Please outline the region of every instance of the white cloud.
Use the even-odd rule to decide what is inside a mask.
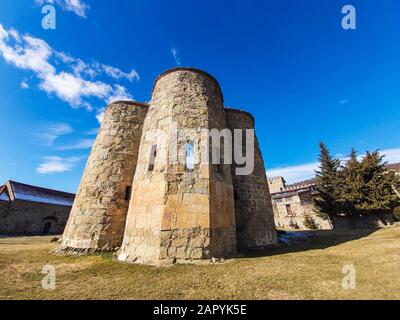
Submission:
[[[94,128],[92,129],[91,129],[85,132],[86,135],[97,135],[99,131],[100,128]]]
[[[126,89],[125,87],[119,85],[115,85],[114,88],[113,93],[108,99],[108,103],[113,103],[111,102],[117,101],[132,100],[133,98],[130,94]]]
[[[179,65],[181,65],[181,63],[178,53],[178,51],[174,46],[171,50],[171,54],[172,54],[176,64]]]
[[[33,72],[39,82],[39,88],[49,94],[53,94],[73,107],[84,107],[88,110],[92,110],[91,103],[93,98],[99,99],[106,103],[117,100],[132,99],[132,96],[124,86],[117,84],[109,84],[103,81],[94,79],[101,75],[109,77],[115,80],[119,80],[123,79],[131,81],[141,79],[135,69],[127,73],[117,68],[94,61],[93,63],[89,64],[78,58],[73,57],[67,53],[57,51],[52,48],[43,40],[27,35],[20,35],[16,30],[12,29],[6,30],[0,23],[0,53],[8,63],[14,65],[15,67]],[[26,89],[27,85],[20,85]]]
[[[104,116],[105,108],[100,108],[102,109],[99,109],[96,115],[96,119],[97,119],[99,123],[102,123],[104,119]]]
[[[118,101],[133,100],[133,97],[127,92],[126,88],[123,87],[118,85],[115,85],[114,90],[114,92],[112,96],[110,96],[107,102],[109,104],[113,102]],[[99,109],[96,115],[96,119],[97,119],[99,123],[103,123],[105,108],[100,108],[102,109]]]
[[[139,75],[135,69],[132,69],[132,71],[128,73],[126,73],[117,68],[108,65],[102,64],[98,67],[100,68],[109,76],[116,80],[122,79],[126,79],[130,81],[135,80],[133,79],[140,80],[140,76]]]
[[[26,80],[24,80],[20,83],[22,84],[20,85],[22,89],[29,89],[29,85]]]
[[[57,138],[64,135],[67,135],[73,132],[73,128],[68,124],[64,123],[56,123],[49,125],[49,127],[43,132],[37,134],[42,144],[46,145],[47,146],[52,146]]]
[[[82,98],[87,97],[92,97],[105,98],[113,93],[111,86],[99,81],[94,82],[85,80],[72,74],[64,72],[57,74],[45,74],[39,87],[50,94],[54,93],[61,99],[76,107],[83,104]]]
[[[346,99],[344,99],[340,101],[339,104],[342,105],[349,103],[348,102],[348,100]]]
[[[267,177],[275,177],[280,176],[284,177],[288,184],[294,183],[313,178],[315,177],[315,170],[317,170],[319,166],[319,162],[308,163],[299,165],[283,167],[275,168],[267,170]],[[381,150],[380,153],[385,156],[383,160],[389,163],[400,163],[400,148]],[[346,160],[346,158],[341,158],[341,160]],[[358,157],[362,158],[363,154]]]
[[[280,176],[284,177],[287,183],[289,184],[293,183],[298,182],[312,178],[315,176],[315,170],[319,167],[319,162],[309,163],[300,165],[284,167],[276,168],[267,170],[267,176],[271,178],[274,177]]]
[[[45,4],[45,3],[58,5],[63,9],[67,11],[70,11],[83,18],[87,18],[87,14],[86,13],[89,8],[90,8],[88,4],[87,4],[82,0],[35,0],[35,3],[40,6]]]
[[[50,174],[61,173],[71,171],[76,164],[77,162],[81,161],[82,158],[78,157],[74,157],[64,158],[56,156],[49,156],[44,158],[44,162],[37,167],[36,172],[43,175]]]
[[[90,149],[93,145],[95,141],[94,139],[83,139],[73,144],[69,145],[58,148],[58,150],[79,150]]]

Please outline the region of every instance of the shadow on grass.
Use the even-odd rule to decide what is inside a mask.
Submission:
[[[243,254],[243,258],[251,258],[277,255],[279,254],[292,253],[313,250],[324,249],[348,242],[360,239],[368,236],[376,232],[380,228],[376,228],[372,229],[358,229],[342,231],[324,231],[320,230],[316,231],[278,231],[278,237],[291,239],[286,243],[279,241],[278,245],[265,248],[261,250],[254,250],[242,251],[239,253]]]

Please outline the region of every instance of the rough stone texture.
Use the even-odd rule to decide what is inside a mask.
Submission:
[[[317,228],[321,230],[329,230],[333,229],[332,222],[328,219],[323,219],[319,216],[313,203],[313,200],[310,192],[304,192],[291,196],[272,200],[276,227],[283,229],[288,229],[307,230],[305,223],[305,218],[308,216],[313,220]]]
[[[144,119],[148,110],[148,106],[144,104],[131,102],[114,102],[107,109],[98,135],[87,163],[73,207],[63,237],[63,242],[57,250],[59,252],[89,252],[114,250],[121,245],[124,231],[129,200],[128,190],[131,186],[136,167],[137,157]]]
[[[322,218],[320,213],[315,206],[313,197],[317,195],[315,184],[305,185],[300,184],[294,187],[284,185],[284,190],[277,193],[272,194],[272,202],[274,213],[274,218],[276,226],[281,229],[290,230],[308,230],[306,223],[306,218],[311,218],[314,222],[316,229],[323,230],[328,230],[355,229],[383,227],[394,223],[394,217],[390,214],[385,214],[370,216],[351,217],[339,216],[331,218]],[[269,179],[271,181],[280,181],[281,177]]]
[[[286,188],[286,182],[283,177],[274,177],[272,178],[268,178],[269,188],[271,194],[272,194],[284,191]]]
[[[62,234],[70,212],[72,207],[68,206],[64,206],[27,201],[16,200],[12,202],[4,201],[0,201],[0,235],[14,235],[19,236],[50,234]],[[49,232],[43,233],[48,222],[50,225]]]
[[[277,236],[273,216],[270,193],[263,160],[257,139],[255,136],[254,157],[254,170],[252,175],[235,175],[236,164],[231,166],[235,193],[236,229],[237,233],[237,244],[239,249],[244,249],[261,247],[277,243]],[[254,118],[248,113],[233,109],[225,109],[227,122],[228,126],[231,130],[238,129],[244,130],[249,129],[254,129]],[[242,152],[245,153],[246,142],[243,138],[243,147]]]
[[[212,165],[202,160],[200,149],[209,137],[202,134],[202,129],[225,129],[226,124],[221,91],[216,80],[206,73],[197,70],[180,68],[168,71],[160,76],[156,81],[148,114],[145,121],[136,172],[134,177],[132,198],[130,203],[123,245],[119,253],[119,260],[123,261],[154,264],[162,264],[181,259],[186,260],[204,259],[234,254],[236,250],[235,221],[233,189],[230,165]],[[185,149],[188,142],[193,143],[196,162],[194,169],[189,171],[185,169]],[[151,149],[157,146],[154,169],[150,171]],[[176,149],[167,138],[176,135],[173,128],[176,127],[178,136]]]

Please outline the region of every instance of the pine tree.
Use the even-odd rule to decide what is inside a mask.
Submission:
[[[325,144],[321,142],[320,145],[320,154],[319,158],[320,164],[319,170],[316,171],[318,190],[319,193],[315,200],[315,204],[321,213],[330,216],[337,215],[341,213],[341,209],[340,202],[338,201],[340,193],[340,180],[339,176],[340,160],[333,158],[330,154],[328,149]]]
[[[364,180],[363,195],[363,201],[358,207],[362,214],[391,213],[398,204],[397,196],[391,186],[395,186],[399,184],[399,179],[393,171],[389,171],[385,168],[387,163],[383,161],[383,156],[379,154],[379,150],[374,152],[367,152],[361,163],[363,179]]]
[[[361,163],[357,160],[357,154],[354,148],[353,148],[349,156],[349,160],[343,165],[339,174],[340,178],[340,195],[338,200],[340,203],[344,214],[350,216],[359,215],[359,208],[363,201],[363,192],[364,182]]]

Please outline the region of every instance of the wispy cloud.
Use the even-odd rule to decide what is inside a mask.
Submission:
[[[66,150],[79,150],[90,149],[93,145],[95,140],[93,139],[83,139],[73,144],[61,147],[60,147],[57,149],[63,151]]]
[[[85,132],[86,135],[97,135],[99,131],[100,128],[94,128],[92,129],[91,129]]]
[[[119,84],[110,84],[102,80],[96,79],[96,77],[108,77],[115,81],[124,80],[132,81],[141,79],[135,69],[129,72],[124,72],[117,68],[95,61],[89,64],[78,58],[73,57],[67,53],[59,52],[50,47],[44,40],[27,35],[22,35],[13,29],[6,30],[0,23],[0,53],[7,62],[20,69],[31,71],[39,81],[39,88],[49,94],[53,94],[73,107],[84,107],[89,110],[93,109],[91,103],[93,98],[102,100],[103,102],[108,103],[118,99],[133,99],[132,96],[125,87]]]
[[[181,65],[181,63],[178,50],[174,47],[171,49],[171,53],[175,61],[175,62],[177,65]]]
[[[344,99],[340,101],[339,104],[342,105],[347,104],[348,103],[348,99]]]
[[[270,177],[282,176],[289,184],[313,178],[315,177],[315,170],[317,170],[319,166],[319,162],[313,162],[292,166],[275,168],[267,170],[267,176]],[[392,149],[380,150],[381,154],[385,156],[383,160],[389,163],[400,163],[400,148],[394,148]],[[341,160],[347,160],[344,156]],[[361,158],[363,155],[358,156]]]
[[[55,4],[60,6],[63,10],[70,11],[83,18],[87,18],[87,12],[90,8],[89,5],[82,0],[34,0],[37,5],[51,4]]]
[[[318,162],[311,162],[313,163],[308,163],[294,166],[282,167],[267,170],[267,177],[275,177],[280,176],[284,177],[287,183],[293,183],[309,179],[315,177],[315,170],[318,168],[319,164]]]
[[[58,137],[65,135],[67,135],[73,132],[73,128],[68,124],[64,123],[54,123],[50,125],[47,128],[41,132],[38,133],[37,136],[39,139],[41,144],[42,144],[46,146],[53,146],[54,143]]]
[[[29,85],[26,80],[23,80],[21,83],[20,87],[22,88],[20,89],[29,89]]]
[[[44,158],[44,162],[37,167],[36,171],[37,173],[45,175],[50,174],[61,173],[71,171],[77,163],[81,161],[83,159],[80,157],[72,157],[64,158],[56,156],[49,156]]]

